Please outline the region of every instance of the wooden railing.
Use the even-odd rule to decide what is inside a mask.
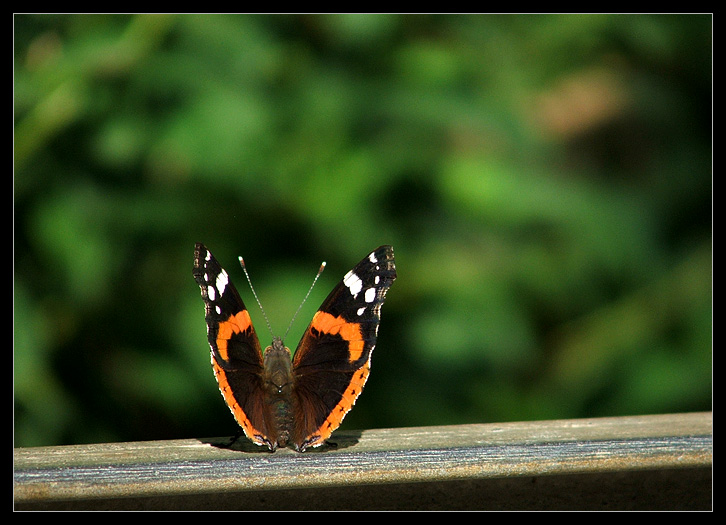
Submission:
[[[229,438],[98,444],[14,449],[14,501],[16,510],[51,509],[201,509],[296,510],[321,509],[393,510],[453,509],[509,510],[549,509],[606,510],[646,509],[707,510],[712,509],[712,412],[627,417],[338,432],[333,435],[334,447],[328,445],[299,454],[289,449],[269,453],[241,438],[232,449],[224,447]]]

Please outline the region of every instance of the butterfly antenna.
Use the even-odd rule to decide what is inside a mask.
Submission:
[[[309,296],[318,279],[324,270],[326,265],[326,261],[323,261],[309,289],[303,300],[299,306],[297,310],[293,316],[283,338],[283,342],[285,340],[287,335],[293,324],[296,317]]]
[[[271,328],[271,325],[252,284],[243,259],[240,255],[238,258],[243,270],[245,274],[250,287],[260,309],[264,317],[269,331],[272,337],[275,338]]]

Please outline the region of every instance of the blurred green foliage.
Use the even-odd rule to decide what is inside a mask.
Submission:
[[[14,19],[14,441],[21,446],[232,435],[237,428],[217,389],[209,363],[202,302],[191,274],[193,244],[203,241],[231,273],[265,342],[268,336],[235,257],[242,254],[276,333],[283,333],[322,259],[329,265],[287,339],[291,348],[331,286],[368,251],[385,242],[395,246],[399,277],[389,293],[368,387],[343,426],[352,429],[710,410],[712,386],[712,18],[706,15],[307,15],[16,15]]]

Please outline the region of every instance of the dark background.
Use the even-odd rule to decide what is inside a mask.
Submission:
[[[368,252],[383,243],[394,245],[399,276],[388,295],[368,386],[342,427],[356,429],[711,410],[712,378],[712,18],[708,15],[314,15],[15,15],[14,20],[13,378],[15,447],[232,435],[237,428],[219,393],[210,367],[202,300],[191,273],[194,242],[204,242],[227,269],[247,303],[265,345],[270,338],[236,260],[242,254],[276,334],[283,334],[322,260],[329,264],[286,341],[291,348],[334,283]]]

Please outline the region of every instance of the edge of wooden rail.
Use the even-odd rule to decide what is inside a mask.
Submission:
[[[34,502],[178,496],[209,493],[259,491],[341,486],[431,482],[572,474],[696,468],[710,468],[712,464],[712,412],[694,413],[413,428],[379,429],[356,432],[336,432],[332,439],[337,446],[324,446],[301,454],[289,449],[267,452],[242,438],[232,449],[223,446],[230,438],[195,439],[25,448],[14,449],[14,500],[16,506],[32,508]]]

